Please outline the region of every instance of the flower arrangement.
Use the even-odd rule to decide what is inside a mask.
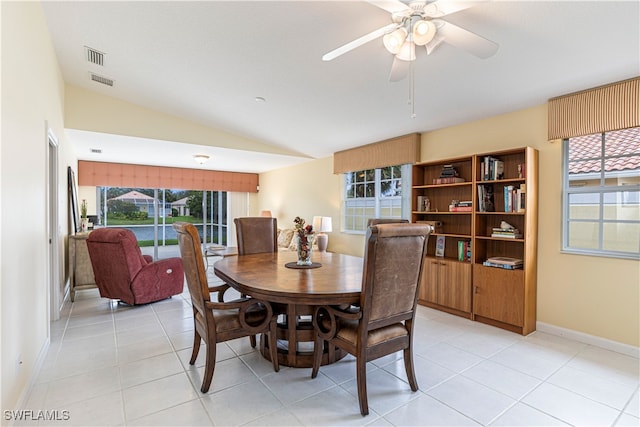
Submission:
[[[310,265],[311,261],[310,260],[314,235],[313,226],[310,224],[305,225],[305,220],[297,216],[294,220],[295,232],[298,239],[298,265]]]

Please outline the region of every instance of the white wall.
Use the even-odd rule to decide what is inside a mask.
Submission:
[[[59,141],[59,199],[57,206],[60,223],[57,233],[60,237],[61,275],[64,275],[64,243],[68,230],[66,166],[76,161],[66,147],[63,128],[63,100],[64,86],[49,35],[40,2],[1,2],[2,68],[2,143],[0,153],[1,171],[0,202],[2,206],[0,233],[1,248],[0,299],[1,323],[1,409],[13,409],[27,390],[29,381],[39,357],[47,347],[49,338],[49,305],[46,208],[46,162],[48,149],[45,122],[49,125]]]

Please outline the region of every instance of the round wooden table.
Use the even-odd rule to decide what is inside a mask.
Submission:
[[[215,264],[215,274],[241,293],[275,303],[286,304],[285,322],[278,322],[278,358],[280,364],[293,367],[311,367],[313,359],[313,347],[315,336],[310,318],[316,305],[332,305],[351,304],[359,302],[361,290],[363,262],[362,258],[342,254],[314,252],[312,256],[312,262],[323,264],[319,267],[308,269],[294,269],[286,267],[285,264],[297,261],[296,252],[281,251],[276,253],[266,253],[224,258]],[[322,364],[330,364],[342,358],[346,353],[332,347],[326,347],[324,351]],[[261,353],[269,360],[268,344],[266,339],[261,339]]]

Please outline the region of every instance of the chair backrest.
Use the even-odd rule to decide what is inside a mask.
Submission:
[[[384,224],[401,223],[409,223],[409,219],[404,219],[378,218],[370,218],[367,223],[367,227],[370,227],[374,225]]]
[[[402,223],[376,225],[368,228],[367,235],[364,261],[361,303],[364,324],[368,324],[368,329],[374,329],[404,320],[412,318],[415,310],[424,257],[426,253],[427,243],[431,230],[429,225]]]
[[[208,281],[202,253],[200,237],[196,228],[193,224],[184,222],[178,222],[173,224],[173,228],[177,232],[178,242],[186,279],[193,306],[200,314],[204,320],[208,312],[205,308],[205,301],[209,301],[210,295],[208,285]]]
[[[137,239],[132,231],[124,228],[100,228],[91,232],[87,239],[87,246],[97,284],[103,294],[109,296],[114,296],[120,293],[130,294],[133,301],[133,295],[130,286],[137,273],[147,264],[137,243]]]
[[[234,219],[235,224],[238,250],[238,255],[245,255],[259,253],[266,253],[277,252],[277,219],[265,217],[243,217]]]

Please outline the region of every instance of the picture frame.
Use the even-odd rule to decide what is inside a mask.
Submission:
[[[69,199],[70,211],[72,219],[72,229],[74,234],[80,232],[81,228],[80,215],[78,203],[78,197],[74,170],[69,165],[68,170],[68,187]]]
[[[445,236],[441,235],[437,236],[435,252],[435,256],[440,257],[444,257],[445,247]]]

